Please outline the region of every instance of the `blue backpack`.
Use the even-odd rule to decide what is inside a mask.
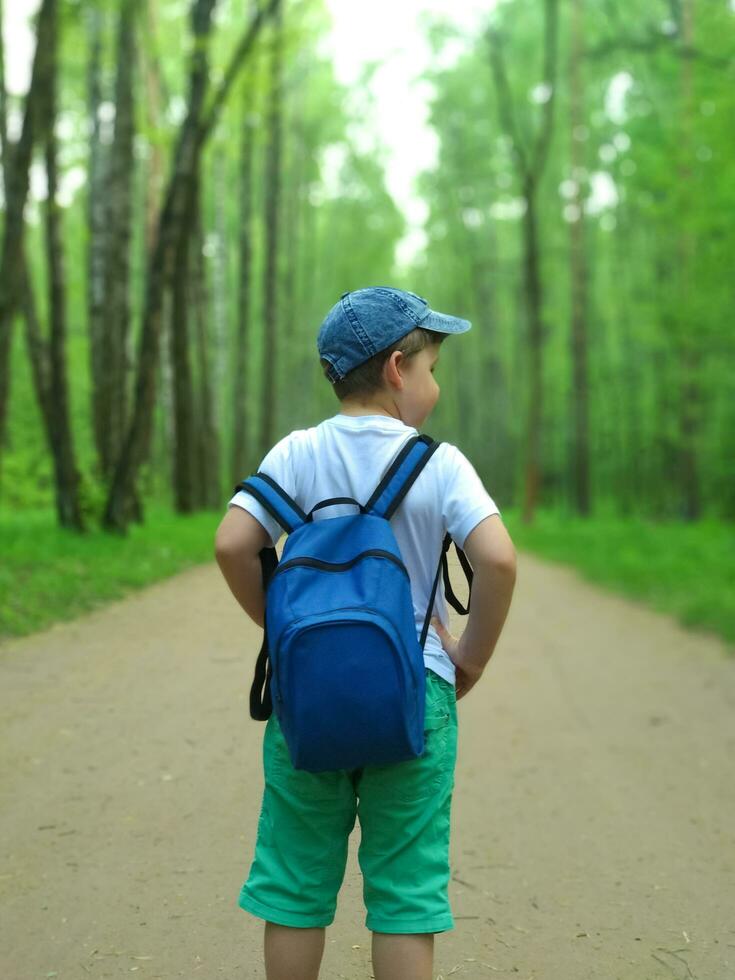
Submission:
[[[264,638],[250,695],[250,714],[257,720],[266,720],[275,710],[294,768],[317,772],[399,762],[416,758],[424,752],[425,679],[423,653],[440,573],[443,567],[446,598],[462,616],[470,612],[455,597],[449,582],[447,556],[452,537],[446,533],[420,640],[416,634],[409,576],[389,521],[394,512],[439,444],[427,435],[416,435],[403,446],[365,506],[346,496],[319,501],[308,514],[272,479],[261,470],[234,487],[252,494],[288,533],[280,562],[273,547],[260,552],[266,601]],[[360,513],[313,521],[314,511],[332,504],[355,504]],[[473,572],[463,552],[454,544],[471,590]]]

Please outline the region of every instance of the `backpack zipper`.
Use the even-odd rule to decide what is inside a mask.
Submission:
[[[273,573],[272,578],[280,572],[294,566],[305,566],[317,568],[328,571],[342,571],[351,567],[365,557],[381,557],[389,559],[395,564],[408,576],[408,571],[404,563],[392,553],[386,550],[378,549],[371,549],[361,553],[349,561],[337,563],[304,556],[288,560],[284,563],[278,565]]]

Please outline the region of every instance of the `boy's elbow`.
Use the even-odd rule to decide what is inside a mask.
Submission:
[[[219,565],[232,559],[238,548],[237,543],[233,540],[232,536],[220,531],[216,534],[214,542],[214,556]]]
[[[513,583],[515,582],[517,567],[515,549],[500,549],[490,556],[486,556],[478,562],[478,567],[488,569],[495,575],[499,575]]]
[[[517,552],[512,542],[509,537],[504,545],[495,556],[496,567],[515,577],[517,566]]]
[[[227,560],[227,552],[219,545],[215,542],[214,554],[214,558],[219,567],[222,569]]]
[[[500,558],[496,566],[514,583],[516,579],[517,567],[516,553],[514,547],[507,555]]]
[[[464,549],[473,567],[487,567],[514,577],[516,573],[516,549],[498,513],[490,516],[482,521],[474,528],[465,541]]]

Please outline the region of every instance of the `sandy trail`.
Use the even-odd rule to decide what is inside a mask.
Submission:
[[[716,638],[679,629],[671,620],[584,583],[575,573],[521,553],[516,592],[504,635],[480,684],[459,704],[460,738],[452,823],[452,903],[457,928],[436,938],[436,976],[536,980],[733,980],[735,974],[735,661]],[[0,976],[5,980],[149,977],[262,978],[262,923],[237,907],[237,896],[250,865],[262,789],[260,753],[263,725],[248,718],[247,698],[260,636],[231,597],[215,563],[199,566],[76,621],[0,646]],[[328,930],[321,980],[370,978],[370,948],[357,861],[359,823],[354,830],[336,920]]]

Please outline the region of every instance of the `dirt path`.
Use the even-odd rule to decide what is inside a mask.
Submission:
[[[459,705],[460,739],[452,824],[452,904],[457,927],[436,939],[436,975],[470,978],[511,977],[521,980],[733,980],[735,973],[735,664],[717,640],[684,632],[670,620],[587,585],[573,573],[522,554],[512,611],[498,649],[478,687]],[[146,977],[262,978],[262,923],[237,907],[237,896],[249,868],[262,790],[260,753],[263,725],[248,718],[247,697],[259,640],[213,564],[201,566],[76,621],[0,646],[0,974],[4,980]],[[371,974],[358,862],[359,823],[351,837],[349,861],[335,923],[328,930],[321,980],[367,980]]]

